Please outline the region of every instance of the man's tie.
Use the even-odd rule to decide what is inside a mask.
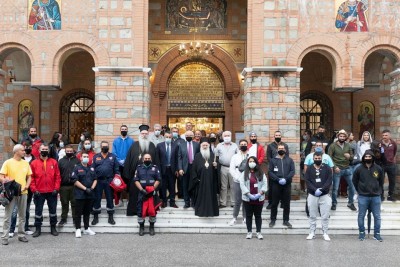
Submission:
[[[193,160],[193,159],[192,143],[190,142],[188,142],[189,147],[188,150],[188,154],[189,164],[192,164]]]
[[[167,164],[169,167],[170,163],[170,144],[167,144],[167,152],[166,150]]]

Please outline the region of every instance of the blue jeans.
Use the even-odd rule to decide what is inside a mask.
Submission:
[[[107,213],[110,214],[114,214],[113,192],[113,191],[110,185],[111,179],[105,179],[101,180],[99,179],[95,188],[95,198],[93,208],[93,214],[100,214],[101,212],[101,203],[103,192],[104,191],[105,192]]]
[[[381,203],[381,197],[379,196],[369,197],[360,195],[358,198],[358,204],[359,208],[358,217],[358,223],[359,231],[361,232],[365,232],[364,221],[365,221],[365,217],[367,210],[371,210],[372,213],[374,218],[374,234],[379,233],[380,233],[381,223],[381,217],[380,213]]]
[[[34,196],[35,212],[35,221],[34,225],[37,227],[41,227],[43,219],[43,208],[45,201],[47,201],[48,209],[49,209],[50,225],[54,227],[57,223],[57,216],[56,212],[57,206],[57,195],[53,195],[52,193],[42,193],[38,196]]]
[[[352,180],[352,171],[350,167],[349,167],[345,169],[341,169],[339,173],[334,173],[333,178],[332,200],[332,204],[335,205],[337,204],[337,195],[341,177],[343,177],[346,181],[348,185],[348,193],[349,191],[348,200],[348,204],[353,204],[354,200],[353,201],[355,189]]]

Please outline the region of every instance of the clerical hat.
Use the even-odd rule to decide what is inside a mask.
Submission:
[[[148,131],[150,127],[147,125],[143,124],[139,126],[139,128],[140,132],[144,131]]]
[[[209,138],[205,137],[202,137],[200,140],[200,144],[202,144],[204,142],[209,143]]]

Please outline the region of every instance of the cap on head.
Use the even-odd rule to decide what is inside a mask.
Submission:
[[[250,132],[249,135],[250,136],[256,136],[258,135],[254,132]]]
[[[337,134],[338,137],[339,135],[344,134],[347,138],[348,136],[347,132],[343,129],[341,129]]]
[[[204,137],[200,139],[200,144],[205,143],[209,143],[209,138],[205,137]]]
[[[150,127],[147,125],[143,124],[139,126],[139,128],[140,132],[144,131],[148,131]]]

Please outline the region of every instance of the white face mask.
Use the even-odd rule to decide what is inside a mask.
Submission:
[[[223,138],[224,142],[225,143],[230,143],[231,141],[231,137],[225,137]]]
[[[159,136],[161,132],[162,131],[157,130],[153,132],[156,134],[154,135]]]
[[[249,168],[252,169],[254,169],[256,167],[256,163],[254,162],[250,162],[249,164]]]
[[[60,148],[63,148],[64,146],[64,142],[60,142],[59,145]]]
[[[91,149],[91,145],[90,144],[88,145],[84,145],[84,146],[86,150],[90,150]]]

